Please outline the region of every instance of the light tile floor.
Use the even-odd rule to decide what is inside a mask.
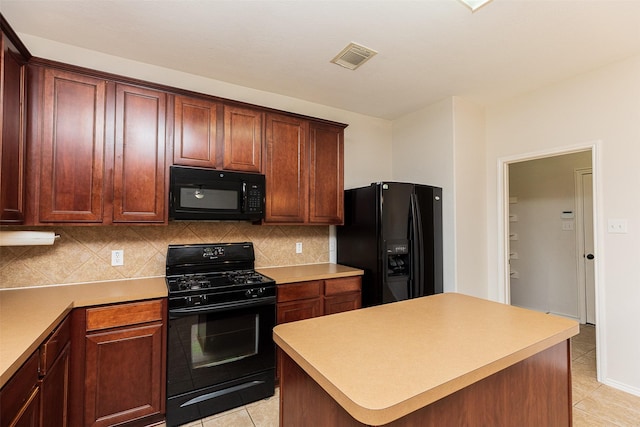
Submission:
[[[596,358],[595,327],[588,325],[581,325],[581,333],[572,339],[572,374],[573,396],[573,427],[640,427],[640,398],[623,392],[597,382],[596,377]],[[279,418],[279,390],[277,387],[275,395],[268,399],[253,403],[185,425],[185,427],[277,427]]]
[[[580,334],[572,338],[572,377],[573,409],[573,427],[594,427],[613,426],[636,427],[640,426],[640,397],[629,394],[600,383],[596,379],[596,354],[595,327],[588,325],[581,325]]]

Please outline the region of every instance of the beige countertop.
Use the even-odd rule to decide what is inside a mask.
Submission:
[[[459,294],[447,293],[278,325],[274,330],[274,341],[356,420],[369,425],[382,425],[397,419],[565,340],[579,333],[579,324],[571,320]]]
[[[282,284],[296,282],[336,278],[343,277],[356,276],[364,274],[363,270],[337,264],[329,263],[323,263],[319,264],[313,264],[279,267],[258,268],[257,271],[275,280],[277,284]]]
[[[53,286],[26,288],[4,289],[0,290],[0,387],[2,387],[17,370],[48,336],[59,322],[74,308],[122,302],[167,297],[165,277],[150,278]]]
[[[9,379],[46,338],[56,326],[73,308],[166,297],[167,293],[165,277],[150,278],[26,288],[16,288],[0,289],[0,388],[4,385]],[[325,263],[285,267],[270,267],[257,270],[274,279],[278,283],[285,283],[362,275],[362,270],[335,264]]]

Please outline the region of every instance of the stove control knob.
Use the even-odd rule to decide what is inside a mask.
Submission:
[[[192,305],[192,297],[190,296],[189,296],[185,297],[186,306],[187,305]]]
[[[207,296],[208,295],[203,295],[199,298],[201,298],[201,302],[204,303],[206,303],[208,299]]]
[[[260,296],[262,296],[264,294],[265,288],[260,288],[257,290],[257,294]]]

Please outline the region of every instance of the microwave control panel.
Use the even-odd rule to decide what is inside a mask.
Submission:
[[[258,185],[253,184],[249,186],[247,193],[247,203],[246,207],[248,212],[261,212],[262,210],[264,195],[262,188]]]

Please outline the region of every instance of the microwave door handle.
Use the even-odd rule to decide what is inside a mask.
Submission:
[[[242,207],[242,213],[244,213],[248,211],[248,205],[247,207],[248,202],[247,185],[243,180],[242,185],[242,200],[243,198]]]

